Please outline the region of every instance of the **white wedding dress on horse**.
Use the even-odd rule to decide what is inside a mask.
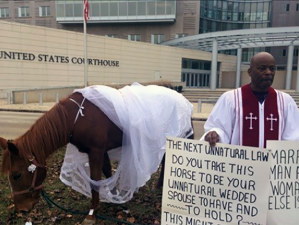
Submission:
[[[185,138],[193,134],[191,122],[191,118],[193,110],[193,105],[182,95],[168,88],[154,85],[145,86],[135,83],[120,89],[115,89],[110,87],[99,85],[76,90],[74,92],[80,92],[83,96],[101,109],[123,132],[123,144],[116,155],[120,160],[118,167],[113,176],[105,180],[95,181],[90,179],[89,172],[88,155],[85,153],[80,153],[74,145],[68,144],[63,165],[62,165],[60,177],[61,181],[75,190],[91,198],[91,184],[100,190],[100,197],[101,201],[116,203],[123,203],[129,201],[133,196],[133,194],[149,180],[152,174],[156,172],[165,152],[166,138],[168,136],[181,137]],[[112,150],[108,152],[110,159],[115,159],[111,153],[116,152]]]

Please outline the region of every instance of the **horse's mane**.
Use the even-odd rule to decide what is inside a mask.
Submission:
[[[70,133],[70,125],[69,121],[68,116],[65,109],[62,105],[58,103],[51,110],[47,112],[33,124],[29,130],[24,134],[18,138],[17,138],[15,142],[22,155],[26,154],[23,149],[26,149],[34,155],[39,163],[44,164],[47,157],[51,154],[58,148],[66,144],[68,140]]]
[[[14,141],[15,144],[19,150],[19,155],[25,158],[28,156],[25,154],[31,152],[35,157],[38,162],[45,165],[47,157],[57,149],[67,143],[70,133],[70,125],[66,111],[66,109],[62,105],[58,103],[51,110],[47,112],[40,118],[30,127],[28,131]],[[8,172],[11,164],[10,159],[10,152],[7,150],[3,152],[2,161],[2,173],[4,174]]]
[[[20,156],[27,157],[27,153],[31,152],[35,157],[37,161],[41,164],[46,164],[46,158],[51,154],[58,148],[66,144],[68,140],[70,133],[70,125],[66,111],[66,109],[62,105],[58,103],[51,110],[47,112],[40,118],[34,123],[28,131],[18,138],[14,142],[19,150]],[[8,160],[7,157],[8,153],[3,153],[2,163]],[[4,164],[1,171],[5,173],[6,169],[4,167],[8,168]]]

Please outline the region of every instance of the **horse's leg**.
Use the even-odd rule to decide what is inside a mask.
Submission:
[[[103,167],[104,150],[103,149],[91,148],[88,154],[89,158],[90,171],[90,175],[91,179],[97,181],[101,179],[101,175]],[[99,192],[92,189],[92,202],[91,208],[88,215],[86,217],[82,224],[85,225],[90,225],[95,224],[96,220],[96,214],[98,210],[99,206]],[[96,186],[95,189],[97,189]]]
[[[102,171],[106,178],[108,178],[112,176],[112,170],[111,166],[110,159],[107,152],[104,153],[103,167]]]
[[[107,152],[104,153],[103,170],[102,168],[103,174],[104,174],[106,178],[108,178],[112,176],[112,169],[110,160],[109,156]],[[112,189],[114,190],[111,190],[111,193],[115,195],[116,193],[117,195],[117,193],[116,189]]]
[[[163,187],[164,174],[165,164],[165,153],[161,162],[161,170],[158,182],[156,185],[156,188],[159,189]]]
[[[159,189],[163,187],[164,176],[165,162],[165,153],[161,162],[162,167],[161,170],[159,179],[156,185],[156,188]],[[186,139],[190,139],[193,140],[194,138],[194,133],[191,135]],[[191,122],[192,126],[192,130],[193,129],[193,125]]]

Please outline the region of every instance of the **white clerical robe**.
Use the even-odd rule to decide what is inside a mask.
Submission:
[[[295,141],[299,140],[299,112],[296,104],[292,97],[288,94],[271,88],[274,98],[271,103],[265,108],[269,95],[261,105],[256,98],[254,100],[244,97],[244,89],[251,95],[254,95],[248,84],[240,88],[226,92],[219,98],[204,126],[205,132],[206,132],[199,140],[204,140],[205,135],[210,131],[216,131],[220,138],[219,142],[236,145],[245,145],[244,140],[249,137],[255,140],[252,136],[258,134],[255,139],[258,139],[254,145],[249,145],[247,146],[262,147],[266,147],[266,140],[291,140]],[[268,108],[272,108],[272,104],[275,106],[276,114],[269,112],[267,116],[264,109]],[[251,112],[251,107],[247,106],[256,100],[256,112]],[[277,132],[277,135],[273,138],[264,138],[271,132]],[[246,110],[246,116],[244,113]]]

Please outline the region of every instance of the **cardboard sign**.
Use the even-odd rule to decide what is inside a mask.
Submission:
[[[269,172],[271,156],[268,150],[249,147],[243,147],[224,144],[218,144],[212,149],[208,143],[199,141],[168,137],[166,144],[166,158],[162,206],[162,214],[161,225],[200,225],[253,224],[266,225],[268,204],[269,184]]]
[[[270,169],[270,185],[269,198],[268,213],[267,224],[272,225],[299,225],[299,146],[298,142],[292,141],[267,141],[267,148],[273,149],[271,153],[272,159],[272,163]]]

